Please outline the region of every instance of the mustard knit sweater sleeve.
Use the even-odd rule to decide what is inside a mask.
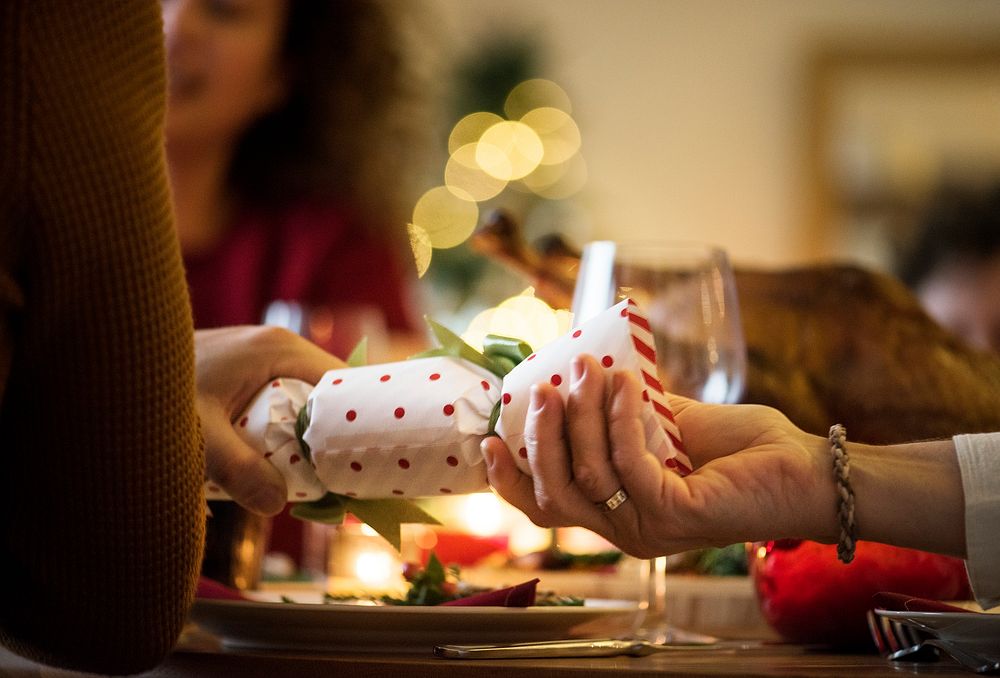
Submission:
[[[203,541],[203,455],[194,406],[193,334],[179,250],[173,230],[162,144],[165,91],[160,7],[156,0],[7,0],[0,3],[0,642],[14,651],[51,664],[107,673],[135,672],[156,664],[176,641],[193,594]]]

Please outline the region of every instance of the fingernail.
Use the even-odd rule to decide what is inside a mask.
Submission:
[[[486,438],[481,442],[480,447],[482,454],[488,467],[492,468],[494,464],[495,458],[493,451],[489,443],[489,438]]]
[[[583,360],[578,356],[571,361],[571,377],[574,382],[579,382],[584,378],[586,371],[586,366]]]
[[[538,411],[543,410],[545,398],[537,385],[531,388],[530,405],[530,411]]]

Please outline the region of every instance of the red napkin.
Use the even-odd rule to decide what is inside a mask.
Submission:
[[[251,600],[238,590],[230,587],[212,579],[201,576],[198,580],[196,591],[196,598],[222,600]]]
[[[880,592],[873,595],[874,608],[895,611],[940,612],[969,612],[969,610],[938,601],[915,597],[903,594],[887,592]]]
[[[535,603],[536,587],[540,579],[536,578],[517,585],[501,589],[493,590],[442,603],[441,606],[492,606],[515,607],[528,607]]]

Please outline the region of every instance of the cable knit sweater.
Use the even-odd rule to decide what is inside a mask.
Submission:
[[[0,3],[0,642],[16,652],[50,664],[108,673],[135,672],[156,664],[176,640],[193,594],[203,538],[203,453],[194,406],[192,325],[180,257],[173,229],[162,146],[162,121],[165,103],[162,34],[159,3],[154,0],[8,0]]]

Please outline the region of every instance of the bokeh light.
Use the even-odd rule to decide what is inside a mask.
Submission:
[[[472,143],[462,146],[452,153],[445,168],[445,185],[458,197],[469,196],[477,202],[488,200],[499,194],[508,184],[507,180],[498,178],[484,171],[476,161],[476,156],[478,144]]]
[[[522,294],[506,299],[496,307],[484,310],[473,319],[465,332],[461,335],[463,340],[470,345],[481,350],[485,336],[491,334],[517,338],[529,344],[535,351],[562,335],[570,329],[572,322],[572,315],[566,310],[554,310],[543,301],[534,296],[534,288],[529,287]]]
[[[434,248],[443,249],[457,246],[469,237],[477,225],[479,213],[477,204],[470,196],[460,197],[455,191],[444,186],[438,186],[429,190],[421,196],[414,208],[412,223],[425,231],[430,243]]]
[[[408,233],[418,275],[422,277],[430,266],[434,249],[450,248],[461,244],[473,233],[478,223],[479,211],[478,203],[494,199],[509,187],[544,199],[561,200],[578,193],[587,180],[587,167],[580,153],[581,135],[578,125],[571,115],[572,107],[567,92],[550,80],[538,78],[521,82],[509,92],[504,105],[505,118],[492,112],[480,111],[465,115],[453,126],[448,139],[449,157],[444,169],[444,185],[430,189],[419,200],[415,206]],[[510,310],[501,308],[495,321],[503,323]]]
[[[577,124],[569,114],[562,110],[551,107],[542,107],[531,110],[521,118],[521,122],[534,130],[541,140],[544,152],[540,164],[545,165],[556,165],[566,162],[580,150],[581,138]]]
[[[463,146],[477,143],[484,132],[494,125],[505,120],[498,115],[488,112],[475,112],[465,116],[455,124],[449,136],[448,145],[449,153],[454,153]]]
[[[425,229],[410,222],[407,226],[407,230],[410,246],[413,253],[418,278],[423,276],[429,268],[432,258],[433,248],[429,237]]]
[[[500,532],[504,522],[501,501],[490,492],[485,493],[474,493],[466,496],[463,501],[464,505],[462,515],[465,530],[469,533],[481,536],[492,536]]]
[[[382,551],[362,551],[356,558],[354,571],[355,577],[368,587],[384,587],[390,583],[398,567],[393,557],[389,554]]]
[[[544,154],[544,148],[538,134],[524,123],[511,121],[503,121],[492,126],[483,133],[476,148],[476,162],[489,175],[509,181],[522,178],[538,167]]]
[[[572,108],[568,94],[557,84],[548,79],[530,79],[515,86],[508,95],[504,105],[504,110],[507,117],[512,120],[518,120],[529,111],[542,107],[553,107],[571,114]]]
[[[568,198],[579,192],[586,183],[588,176],[588,170],[582,155],[576,154],[565,163],[558,165],[541,165],[533,172],[521,180],[522,184],[532,192],[541,197],[552,200],[560,200]]]

